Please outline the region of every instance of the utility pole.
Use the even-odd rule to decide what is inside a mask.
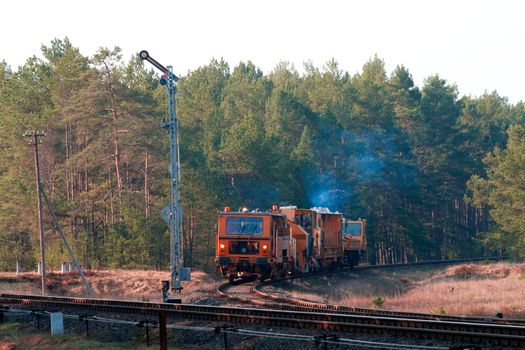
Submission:
[[[170,152],[171,202],[163,208],[162,213],[163,218],[170,227],[170,269],[171,291],[181,292],[182,288],[181,281],[190,281],[190,268],[183,268],[182,231],[182,210],[180,202],[180,170],[178,136],[178,122],[175,111],[175,105],[176,83],[179,79],[173,72],[171,66],[165,67],[152,58],[147,51],[144,50],[139,53],[140,58],[149,62],[163,73],[160,80],[160,84],[165,86],[168,95],[169,113],[169,121],[162,120],[162,127],[169,130],[170,138]],[[180,298],[171,298],[163,293],[165,301],[179,303],[181,302]]]
[[[43,229],[42,214],[41,192],[40,171],[38,152],[39,137],[45,136],[45,133],[42,131],[31,131],[23,134],[23,136],[32,138],[29,144],[34,146],[35,171],[36,181],[37,200],[38,212],[38,218],[39,230],[40,242],[41,264],[41,285],[42,295],[45,295],[47,291],[46,273],[44,233]]]

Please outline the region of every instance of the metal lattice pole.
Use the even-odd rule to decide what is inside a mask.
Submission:
[[[182,232],[182,209],[180,201],[180,167],[179,154],[178,131],[178,121],[176,115],[175,105],[176,83],[179,79],[173,72],[171,66],[165,67],[152,58],[147,51],[142,51],[138,54],[140,58],[149,62],[164,73],[160,80],[160,84],[165,86],[168,95],[169,113],[169,121],[162,120],[162,127],[169,130],[170,140],[170,168],[171,190],[171,200],[163,216],[170,228],[170,271],[171,289],[180,292],[182,289],[182,280],[189,280],[189,269],[183,267]]]
[[[182,231],[182,208],[180,202],[180,166],[179,159],[178,134],[178,121],[176,117],[175,106],[175,96],[176,92],[175,77],[172,71],[172,67],[168,66],[167,82],[166,87],[168,93],[169,107],[169,123],[163,123],[163,128],[169,128],[170,140],[170,158],[171,162],[170,166],[171,180],[171,203],[172,213],[169,221],[170,229],[170,251],[171,277],[171,289],[179,292],[182,288],[181,284],[180,271],[183,265],[182,260],[183,256],[181,247],[182,243],[181,235]]]

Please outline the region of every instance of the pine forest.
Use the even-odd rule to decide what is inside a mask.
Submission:
[[[525,256],[525,103],[512,104],[490,88],[480,97],[459,96],[458,87],[439,75],[426,77],[422,86],[416,86],[408,67],[398,66],[388,73],[381,57],[372,56],[355,75],[342,70],[334,59],[319,68],[306,61],[303,73],[284,61],[266,75],[252,62],[241,62],[233,68],[220,58],[183,75],[177,85],[176,108],[180,129],[181,188],[185,265],[211,272],[214,267],[214,246],[217,213],[225,207],[269,209],[273,204],[303,207],[326,207],[351,219],[367,219],[368,261],[374,264],[505,255],[516,259]],[[91,57],[84,56],[67,38],[52,40],[16,70],[0,60],[0,271],[13,271],[17,260],[23,270],[34,270],[39,259],[39,246],[33,148],[24,133],[31,130],[45,131],[39,146],[42,185],[81,264],[88,269],[129,268],[169,269],[169,230],[159,214],[170,198],[169,161],[169,138],[160,123],[167,116],[166,89],[158,83],[159,74],[135,55],[126,63],[119,48],[101,48]],[[46,206],[43,213],[47,266],[56,269],[70,258]]]

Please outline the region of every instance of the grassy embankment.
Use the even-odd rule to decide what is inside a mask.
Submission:
[[[506,317],[525,318],[525,300],[522,295],[525,288],[525,264],[514,264],[498,263],[496,264],[465,264],[439,269],[433,268],[404,268],[373,271],[359,271],[335,277],[322,277],[315,280],[296,281],[293,285],[285,288],[287,294],[297,298],[365,308],[376,307],[384,309],[413,312],[481,316],[493,316],[499,311]]]
[[[169,272],[163,271],[133,270],[116,269],[98,271],[94,270],[85,272],[88,280],[95,293],[93,297],[100,298],[147,301],[161,301],[162,297],[161,289],[163,280],[169,280]],[[183,282],[183,288],[181,295],[185,302],[191,302],[202,299],[214,294],[216,286],[221,281],[219,276],[209,275],[199,271],[192,271],[191,282]],[[0,293],[40,294],[40,276],[33,272],[25,272],[17,276],[13,273],[0,273]],[[87,296],[86,290],[78,273],[61,274],[57,273],[47,273],[49,295],[70,296]]]
[[[41,349],[69,349],[73,350],[82,349],[150,349],[158,346],[158,342],[151,347],[147,347],[140,341],[129,340],[124,342],[96,340],[96,335],[91,339],[83,337],[76,329],[72,330],[66,327],[66,335],[54,337],[49,334],[49,329],[36,333],[34,324],[10,321],[0,325],[0,350]],[[85,273],[97,298],[110,298],[145,301],[161,301],[161,280],[169,280],[169,272],[161,271],[126,270],[106,270],[104,271],[90,271]],[[35,294],[40,294],[40,276],[33,272],[26,272],[19,275],[4,272],[0,274],[0,293]],[[204,299],[214,295],[216,286],[220,281],[219,276],[209,275],[199,271],[193,271],[191,282],[184,282],[184,288],[181,295],[185,303]],[[78,273],[61,274],[57,273],[47,273],[49,294],[53,295],[74,296],[86,296],[86,292]]]

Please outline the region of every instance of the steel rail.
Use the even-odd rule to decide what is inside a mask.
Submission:
[[[280,297],[262,291],[261,288],[269,284],[259,283],[252,288],[253,293],[261,298],[274,301],[276,303],[262,303],[266,306],[270,307],[275,304],[275,308],[284,307],[290,310],[302,310],[316,312],[327,312],[347,314],[358,314],[391,317],[397,317],[446,321],[465,322],[490,323],[516,325],[521,325],[525,326],[525,319],[517,319],[490,317],[474,316],[465,316],[449,315],[408,312],[380,309],[360,308],[341,305],[327,304],[292,298]],[[222,287],[229,285],[227,284],[219,287],[223,295],[227,294]],[[243,299],[244,302],[250,302],[250,299]],[[240,296],[236,298],[242,299]]]
[[[314,342],[317,345],[328,344],[352,346],[383,349],[414,350],[448,350],[450,347],[438,346],[417,345],[390,343],[343,338],[332,334],[324,334],[320,336],[260,331],[249,329],[242,329],[230,326],[211,327],[189,326],[170,324],[165,327],[168,329],[193,331],[220,334],[228,334],[255,337],[259,337],[310,342]],[[112,318],[105,318],[94,316],[87,316],[86,320],[97,323],[103,323],[133,325],[143,327],[150,327],[150,329],[159,328],[159,324],[140,321],[129,321]],[[49,312],[35,312],[28,310],[14,309],[4,310],[0,309],[2,311],[17,314],[31,315],[32,314],[38,314],[42,315],[49,314]],[[82,320],[79,315],[63,314],[64,318]]]
[[[279,278],[272,281],[259,283],[251,288],[251,292],[260,298],[273,301],[272,303],[256,299],[252,296],[245,298],[227,293],[227,289],[232,287],[241,283],[225,283],[217,288],[217,293],[221,296],[238,302],[251,304],[267,308],[295,311],[320,312],[328,312],[333,313],[371,315],[377,316],[410,318],[442,321],[469,322],[496,324],[525,325],[525,319],[507,319],[492,317],[458,316],[395,311],[379,309],[372,309],[326,304],[292,298],[281,297],[266,293],[261,290],[262,287],[276,284],[297,279],[302,279],[322,275],[329,275],[342,273],[340,271],[326,271],[302,275]],[[457,263],[474,262],[488,260],[497,260],[500,258],[479,258],[475,259],[461,259],[442,261],[427,261],[411,263],[380,265],[361,266],[350,269],[344,269],[347,271],[381,269],[388,268],[420,266]]]
[[[140,302],[129,302],[118,300],[76,298],[0,294],[0,303],[6,307],[13,305],[37,306],[49,309],[60,310],[73,308],[101,312],[136,314],[157,314],[162,312],[171,317],[202,320],[266,325],[363,333],[405,335],[405,336],[447,339],[457,341],[464,341],[468,339],[474,342],[494,345],[525,346],[525,327],[512,325],[427,320],[403,318],[328,313],[306,312],[249,308],[238,308],[184,304],[175,304]]]

